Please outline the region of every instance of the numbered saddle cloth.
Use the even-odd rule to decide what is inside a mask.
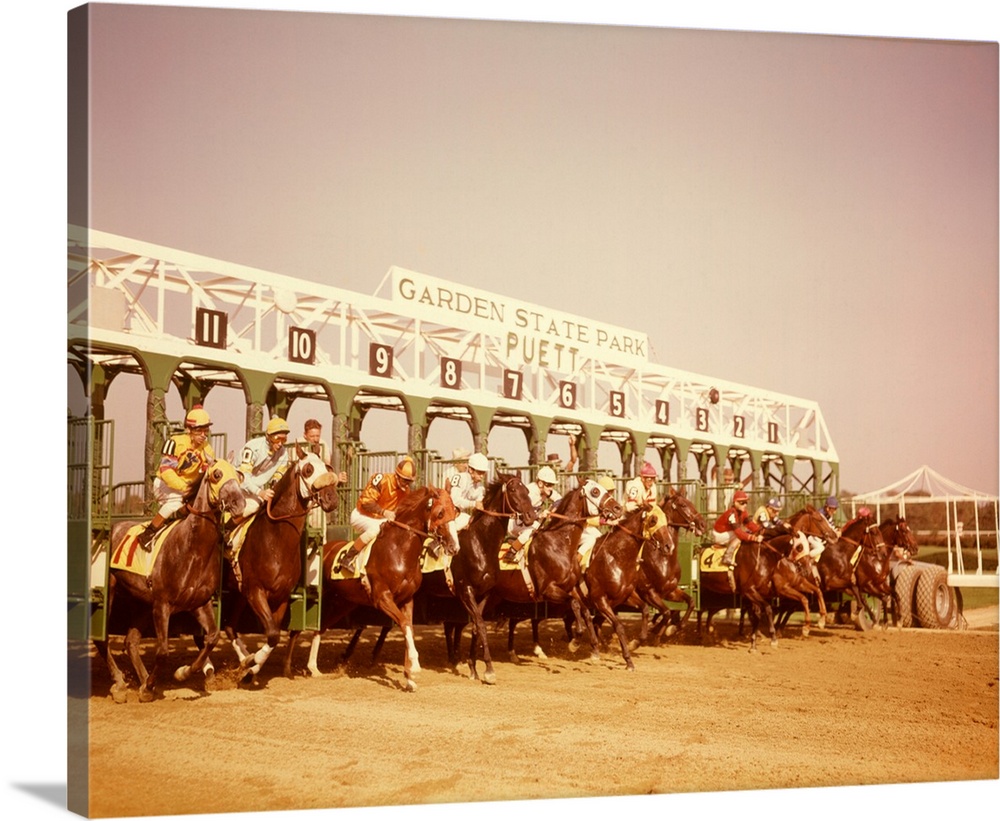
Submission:
[[[131,526],[122,539],[112,551],[110,566],[113,569],[120,569],[146,576],[151,574],[157,556],[167,535],[175,528],[180,520],[173,520],[167,524],[156,533],[150,551],[142,550],[137,539],[145,531],[146,523],[141,523]]]
[[[720,563],[726,551],[726,546],[719,546],[711,545],[703,548],[699,557],[699,571],[703,573],[708,572],[726,572],[730,569]],[[735,558],[738,554],[740,547],[737,548],[733,555],[733,563],[735,566]]]

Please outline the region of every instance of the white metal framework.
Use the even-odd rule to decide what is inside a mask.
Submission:
[[[94,365],[121,363],[123,349],[182,358],[187,374],[205,382],[235,384],[239,368],[281,374],[282,386],[300,395],[321,394],[323,382],[360,387],[372,404],[387,401],[380,391],[430,400],[441,414],[462,417],[464,404],[498,408],[497,418],[542,415],[642,433],[652,442],[659,436],[754,450],[835,464],[838,457],[817,402],[701,375],[651,362],[645,334],[397,268],[391,269],[373,296],[112,235],[71,226],[69,237],[69,355]]]

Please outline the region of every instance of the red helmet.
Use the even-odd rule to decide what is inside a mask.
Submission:
[[[739,490],[734,493],[733,500],[734,503],[743,501],[744,503],[750,499],[748,495],[745,491]]]
[[[655,469],[650,462],[646,461],[643,465],[640,472],[640,477],[651,477],[655,478],[657,474]]]

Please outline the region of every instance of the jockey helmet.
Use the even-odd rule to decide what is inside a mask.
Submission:
[[[286,421],[279,417],[272,417],[268,423],[266,429],[266,433],[268,436],[280,433],[290,433],[290,429]]]
[[[606,475],[598,476],[597,482],[606,490],[613,493],[615,489],[615,483],[613,478]]]
[[[414,480],[416,471],[413,460],[410,456],[404,456],[397,465],[395,472],[396,476],[400,479],[408,482]]]
[[[639,476],[646,477],[651,477],[655,478],[657,474],[655,469],[651,463],[647,461],[643,465]]]
[[[748,495],[745,491],[739,490],[734,493],[733,499],[733,503],[742,502],[746,502],[750,499]]]
[[[552,485],[556,485],[556,475],[550,466],[544,466],[539,469],[537,476],[537,480]]]
[[[836,509],[839,507],[839,503],[837,497],[830,495],[826,501],[825,506]]]
[[[487,457],[483,454],[478,452],[471,455],[468,460],[468,465],[471,470],[475,470],[482,473],[488,472],[489,468],[489,463]]]
[[[469,451],[463,448],[457,448],[453,450],[452,456],[452,460],[458,462],[468,461],[469,457],[471,455]]]
[[[767,501],[766,506],[780,512],[781,506],[780,501],[776,497],[772,497]]]
[[[189,428],[199,428],[211,426],[212,422],[207,412],[199,406],[191,409],[187,414],[185,420],[185,426]]]
[[[867,518],[871,516],[871,510],[866,506],[862,506],[858,511],[858,518]]]

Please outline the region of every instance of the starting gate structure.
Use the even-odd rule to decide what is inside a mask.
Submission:
[[[113,379],[122,372],[141,376],[146,390],[144,476],[130,486],[152,513],[152,482],[169,424],[165,409],[168,390],[177,388],[185,408],[204,403],[219,386],[235,389],[246,399],[246,435],[264,428],[265,413],[285,416],[294,401],[305,396],[327,403],[333,420],[332,467],[349,475],[343,506],[330,527],[346,527],[346,514],[371,470],[385,470],[399,454],[368,452],[360,439],[361,423],[372,408],[400,411],[408,421],[405,450],[417,458],[419,479],[435,480],[449,465],[425,446],[428,427],[439,418],[459,421],[469,426],[476,450],[485,451],[489,432],[495,425],[518,429],[525,437],[531,470],[544,463],[549,434],[575,433],[582,472],[635,475],[650,451],[656,452],[664,484],[690,483],[699,489],[699,510],[712,513],[710,472],[732,467],[737,477],[749,472],[747,490],[762,498],[779,492],[813,500],[839,492],[839,459],[817,402],[705,376],[651,362],[646,334],[396,267],[390,269],[372,296],[71,225],[68,246],[68,363],[79,375],[88,398],[88,417],[70,422],[70,635],[101,634],[105,627],[100,606],[107,560],[101,554],[114,510],[113,428],[105,417],[105,401]],[[612,442],[621,458],[620,470],[596,465],[600,442]],[[304,577],[299,619],[314,610]]]

